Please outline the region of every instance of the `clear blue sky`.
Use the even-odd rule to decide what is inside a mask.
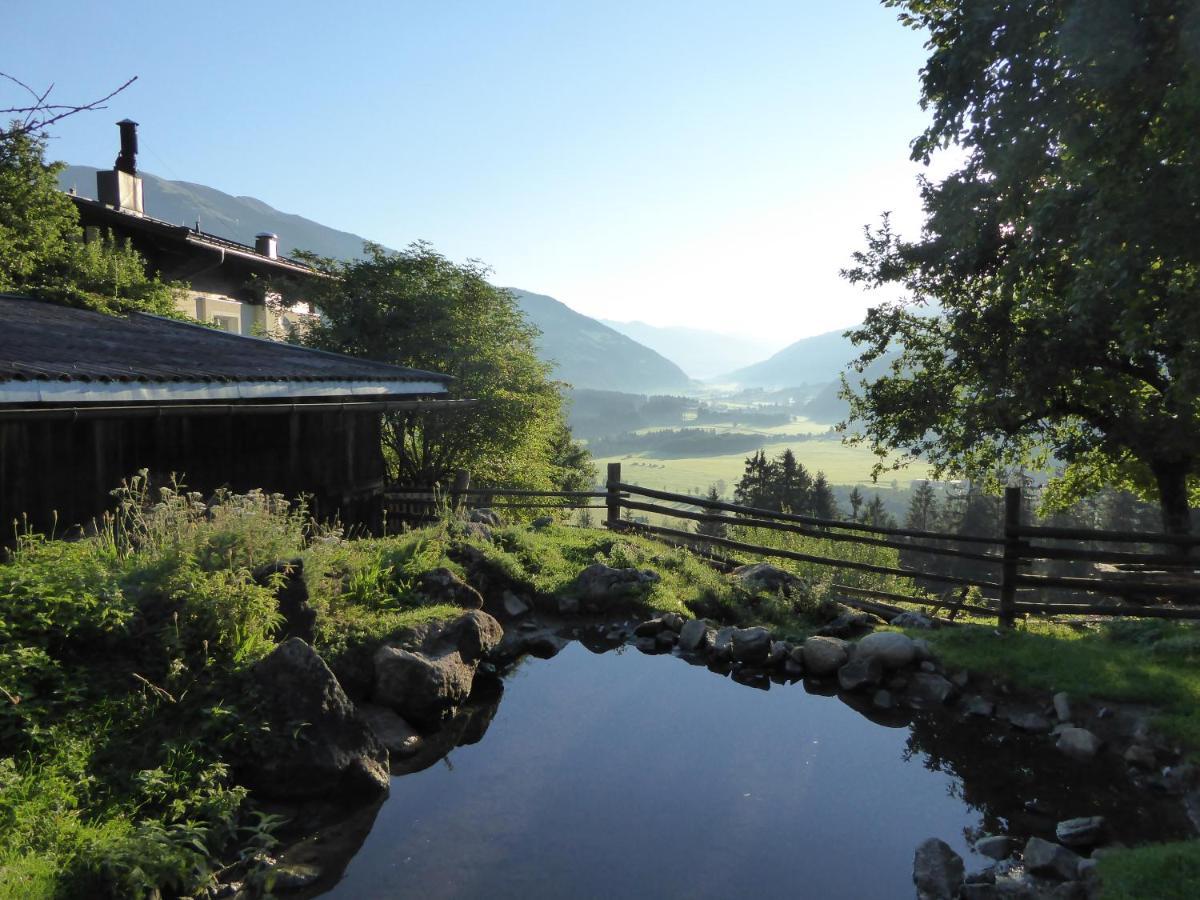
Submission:
[[[926,121],[917,104],[923,37],[904,28],[875,0],[744,0],[738,3],[689,0],[362,2],[44,2],[7,4],[0,42],[0,68],[38,87],[54,82],[59,99],[95,98],[135,74],[140,79],[105,111],[76,116],[56,127],[49,155],[77,164],[111,166],[116,148],[115,120],[128,116],[140,121],[141,167],[164,177],[203,183],[398,247],[425,238],[452,258],[478,257],[494,267],[496,282],[551,294],[586,314],[754,334],[776,344],[856,322],[872,299],[838,281],[837,272],[860,241],[860,227],[891,208],[910,229],[920,222],[908,145]]]

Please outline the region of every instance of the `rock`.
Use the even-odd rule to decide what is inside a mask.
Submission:
[[[995,709],[995,705],[993,701],[981,695],[975,695],[968,699],[964,706],[964,711],[969,715],[983,717],[991,717],[994,713]]]
[[[924,660],[919,663],[919,668],[921,672],[930,673],[937,673],[937,664],[931,660]]]
[[[579,574],[569,589],[570,594],[579,598],[585,608],[603,611],[617,603],[644,595],[661,578],[655,571],[632,568],[614,568],[601,563],[593,563]]]
[[[937,674],[918,672],[913,675],[906,690],[906,699],[915,706],[922,708],[941,706],[955,695],[956,689],[947,679]]]
[[[1068,847],[1092,847],[1102,842],[1106,831],[1106,819],[1102,816],[1091,816],[1065,820],[1058,823],[1055,832],[1058,842]]]
[[[1157,764],[1157,758],[1154,750],[1150,747],[1143,744],[1133,744],[1124,752],[1124,760],[1133,767],[1145,770],[1153,770]]]
[[[963,860],[947,843],[935,838],[930,838],[918,846],[914,857],[913,878],[916,888],[918,900],[956,900],[963,883],[964,873]]]
[[[644,636],[640,636],[635,639],[634,644],[635,648],[644,653],[654,653],[658,648],[656,637]]]
[[[433,656],[386,644],[376,652],[374,659],[376,677],[373,698],[375,702],[390,708],[407,720],[423,728],[433,727],[456,710],[469,694],[474,679],[474,667],[466,662],[456,649]]]
[[[552,525],[554,520],[551,516],[542,516],[534,519],[531,523],[531,527],[535,529],[543,529]]]
[[[523,598],[509,590],[505,590],[502,595],[502,603],[504,611],[508,616],[515,617],[525,616],[531,609],[530,604]]]
[[[875,708],[883,710],[889,710],[895,707],[895,701],[891,693],[882,689],[875,692],[872,698],[872,704]]]
[[[1051,729],[1051,723],[1040,714],[1032,712],[1011,714],[1008,718],[1011,725],[1019,730],[1029,733],[1048,733]]]
[[[1059,751],[1076,760],[1087,760],[1093,758],[1099,750],[1102,742],[1096,735],[1086,729],[1066,726],[1060,734],[1056,743],[1056,747]]]
[[[932,660],[935,657],[929,641],[923,638],[913,639],[913,643],[916,659],[922,661]]]
[[[634,635],[638,637],[653,637],[663,630],[665,626],[661,618],[655,618],[640,623],[634,627]]]
[[[581,604],[578,597],[567,595],[560,595],[557,601],[557,608],[560,615],[576,615],[580,612]]]
[[[849,638],[869,630],[880,620],[869,614],[861,612],[848,612],[840,615],[817,630],[814,634],[821,636],[843,638]]]
[[[322,871],[318,866],[303,864],[282,864],[273,868],[268,876],[272,890],[279,891],[293,891],[310,886],[322,876]]]
[[[783,667],[783,672],[788,678],[797,679],[803,676],[804,671],[802,662],[797,662],[794,655],[790,655],[785,661]]]
[[[912,639],[903,634],[892,632],[876,632],[863,637],[855,646],[854,653],[855,657],[865,657],[877,658],[884,668],[897,669],[909,665],[915,658],[915,650]]]
[[[490,527],[481,523],[475,522],[468,522],[463,526],[465,537],[472,538],[487,542],[492,542],[493,535]]]
[[[678,641],[678,635],[673,631],[665,629],[655,636],[656,644],[662,647],[667,648],[673,647]]]
[[[497,527],[501,525],[501,519],[498,513],[492,509],[484,507],[471,510],[469,514],[469,522],[492,527]]]
[[[1086,883],[1096,883],[1099,879],[1098,867],[1099,859],[1081,859],[1077,869],[1077,877],[1082,881]]]
[[[521,636],[521,650],[539,659],[551,659],[567,646],[568,640],[552,632],[544,630]]]
[[[733,570],[731,576],[746,590],[752,593],[766,592],[775,593],[799,584],[801,580],[785,570],[771,564],[764,562],[741,566]]]
[[[775,668],[782,664],[789,656],[791,648],[786,642],[780,641],[772,641],[765,664],[769,668]]]
[[[684,651],[690,653],[705,652],[712,644],[715,637],[715,631],[709,627],[705,621],[698,619],[694,619],[686,622],[680,630],[678,647]]]
[[[1014,842],[1010,837],[1002,835],[987,835],[977,840],[974,848],[978,853],[998,861],[1008,857],[1014,848]]]
[[[759,626],[749,628],[737,629],[732,633],[731,648],[731,654],[734,660],[746,663],[760,664],[765,662],[770,652],[771,636],[770,631],[763,627]]]
[[[1023,856],[1026,868],[1030,873],[1055,878],[1061,881],[1067,881],[1075,879],[1080,858],[1076,853],[1058,844],[1032,836],[1026,843]]]
[[[964,884],[958,897],[962,900],[995,900],[999,895],[994,883],[977,882]]]
[[[889,624],[895,627],[927,630],[932,629],[934,625],[931,619],[921,613],[914,611],[906,611],[894,617]]]
[[[882,677],[883,667],[881,660],[876,656],[863,656],[856,654],[838,670],[838,679],[840,687],[844,690],[851,691],[864,687],[877,685]]]
[[[270,730],[256,739],[248,756],[239,761],[238,770],[248,787],[270,799],[290,800],[329,796],[355,799],[386,794],[389,783],[387,750],[352,703],[320,656],[303,639],[289,638],[251,668],[250,675]]]
[[[372,704],[360,704],[359,710],[375,734],[393,757],[404,758],[411,756],[420,751],[423,745],[423,740],[419,733],[405,720],[389,708]]]
[[[806,673],[817,676],[826,676],[837,672],[846,662],[849,656],[846,642],[838,638],[817,636],[808,638],[802,646],[802,660]]]
[[[727,661],[731,658],[733,633],[738,629],[731,627],[725,627],[718,630],[715,636],[710,659],[715,662]]]
[[[661,618],[664,628],[679,633],[687,620],[682,616],[676,613],[666,613]]]
[[[1197,771],[1195,766],[1189,763],[1184,763],[1163,769],[1161,777],[1161,783],[1164,790],[1171,794],[1183,794],[1195,783]]]
[[[444,649],[457,649],[465,663],[472,664],[480,660],[498,646],[503,637],[503,628],[497,620],[487,613],[479,610],[473,610],[430,632],[424,643],[425,647],[434,653]]]
[[[418,581],[418,588],[431,602],[459,606],[466,609],[480,609],[483,605],[482,595],[473,587],[464,581],[448,568],[440,567],[422,574]]]
[[[961,690],[966,688],[970,681],[970,673],[965,670],[960,670],[950,675],[949,679],[957,688]]]
[[[1059,692],[1053,695],[1052,702],[1057,717],[1060,722],[1069,722],[1072,718],[1072,713],[1069,695],[1065,692]]]

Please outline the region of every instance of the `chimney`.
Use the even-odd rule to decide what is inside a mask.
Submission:
[[[275,259],[279,256],[277,250],[278,244],[278,238],[276,234],[264,232],[256,235],[256,239],[255,248],[258,253],[271,259]]]
[[[121,149],[112,171],[97,171],[97,195],[100,202],[132,214],[143,215],[144,211],[142,179],[136,174],[137,134],[137,123],[126,119],[117,123],[120,130]]]

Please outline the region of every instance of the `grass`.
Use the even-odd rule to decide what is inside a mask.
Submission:
[[[720,480],[731,486],[737,483],[744,471],[747,452],[715,456],[668,459],[658,459],[643,454],[598,458],[593,461],[601,473],[609,462],[622,462],[624,480],[654,489],[683,493],[699,488],[703,490]],[[763,449],[771,457],[791,447],[799,461],[811,472],[823,471],[831,484],[864,486],[873,489],[877,486],[870,481],[870,471],[877,459],[867,448],[845,446],[839,440],[812,440],[800,442],[774,442],[766,444]],[[915,462],[908,469],[895,474],[899,487],[907,487],[911,481],[924,479],[927,475],[927,466]]]
[[[1064,691],[1073,696],[1151,704],[1157,711],[1154,722],[1158,729],[1194,752],[1200,752],[1200,645],[1195,626],[1153,620],[1104,623],[1083,627],[1032,621],[1004,635],[991,626],[977,625],[925,633],[947,665],[1003,676],[1016,686],[1037,690]]]
[[[1102,897],[1106,900],[1188,900],[1200,896],[1200,841],[1187,841],[1167,844],[1146,846],[1111,854],[1100,860],[1098,869],[1103,887]]]

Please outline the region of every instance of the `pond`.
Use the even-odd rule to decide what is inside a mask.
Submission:
[[[736,897],[783,895],[826,898],[890,898],[910,896],[913,850],[925,837],[939,836],[965,857],[968,873],[988,863],[969,844],[980,832],[1009,828],[1052,834],[1054,819],[1024,813],[1024,802],[1033,798],[1067,816],[1120,810],[1121,820],[1144,835],[1155,827],[1153,814],[1116,790],[1117,779],[1063,760],[1042,742],[990,734],[983,726],[942,717],[861,713],[813,683],[755,689],[668,655],[645,655],[626,647],[598,654],[573,641],[551,660],[527,659],[505,677],[504,693],[492,690],[482,727],[441,760],[417,773],[393,776],[391,794],[329,898]]]

